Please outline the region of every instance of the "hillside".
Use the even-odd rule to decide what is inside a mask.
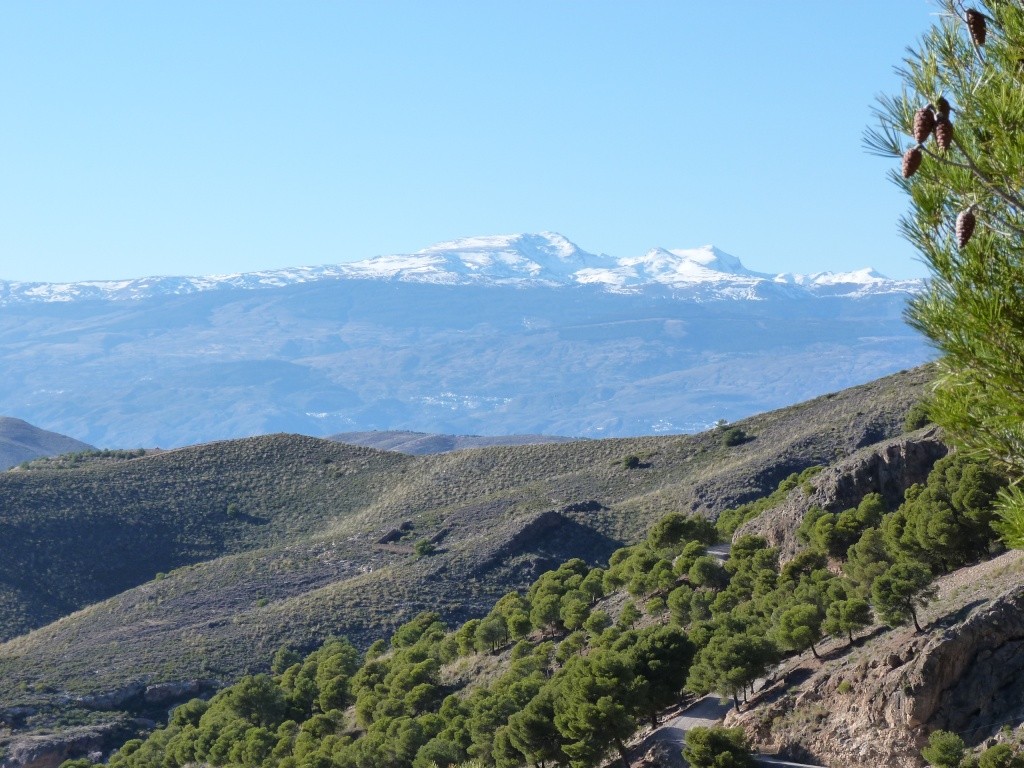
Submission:
[[[263,669],[282,642],[307,650],[331,634],[345,635],[363,647],[425,608],[454,623],[485,612],[501,593],[527,586],[540,572],[575,556],[597,564],[623,543],[640,539],[651,523],[670,511],[690,510],[709,515],[768,493],[789,473],[841,457],[900,432],[905,412],[923,393],[929,372],[919,369],[737,423],[750,439],[728,448],[719,433],[478,449],[418,458],[287,435],[221,443],[66,469],[43,468],[0,475],[0,525],[4,525],[2,627],[38,628],[0,644],[0,710],[22,712],[19,729],[110,719],[117,710],[146,711],[167,701],[145,690],[195,690]],[[417,557],[413,543],[433,539],[437,554]],[[636,455],[635,469],[623,461]]]
[[[912,626],[885,631],[876,627],[855,648],[836,641],[819,648],[823,662],[804,655],[783,666],[746,712],[729,714],[728,724],[746,727],[764,750],[817,760],[826,765],[917,767],[922,764],[920,753],[929,732],[939,728],[961,734],[969,745],[995,741],[1015,743],[1023,733],[1012,734],[1024,719],[1021,692],[1024,688],[1024,657],[1020,653],[1024,607],[1024,554],[1016,550],[938,579],[935,602],[921,611],[926,631],[917,634]]]
[[[990,466],[944,450],[931,426],[843,451],[840,460],[786,476],[770,496],[733,508],[716,523],[669,510],[609,557],[580,558],[554,547],[571,512],[615,512],[616,505],[581,504],[537,516],[470,573],[456,556],[443,575],[477,588],[487,582],[465,577],[500,570],[542,541],[556,566],[514,592],[483,599],[464,624],[445,602],[423,602],[405,624],[367,646],[365,655],[336,637],[314,651],[286,636],[281,647],[248,644],[266,654],[241,681],[204,700],[192,700],[145,740],[131,740],[111,756],[111,768],[183,768],[196,764],[278,768],[328,763],[344,768],[560,764],[597,768],[613,756],[646,768],[677,766],[681,735],[671,735],[679,708],[712,691],[736,703],[725,722],[743,729],[755,750],[817,765],[921,767],[920,749],[937,728],[959,735],[991,767],[1022,751],[1020,693],[1024,678],[1020,654],[1023,554],[1004,553],[988,523],[1004,477]],[[2,714],[16,731],[0,742],[8,751],[7,765],[43,768],[93,749],[92,759],[146,725],[116,710],[153,715],[172,700],[210,691],[218,684],[211,677],[160,683],[145,675],[103,695],[71,692],[55,717],[93,724],[52,735],[26,733],[45,728],[42,696]],[[29,643],[67,649],[61,659],[74,664],[72,650],[91,637],[72,632],[87,611],[3,646],[44,661]],[[172,576],[127,593],[135,603],[154,599],[148,620],[138,614],[132,623],[155,633],[166,630],[166,605],[184,596],[158,592]],[[261,620],[236,613],[231,622],[265,634],[295,618],[294,604]],[[842,392],[825,402],[805,404],[804,416],[840,418],[855,399]],[[220,652],[196,623],[177,642],[208,662]],[[377,540],[387,551],[400,552],[413,520]],[[618,466],[632,474],[655,468],[670,451],[662,452]],[[184,662],[173,646],[149,651],[148,665]],[[782,437],[780,414],[768,414],[757,424],[765,436]],[[783,532],[779,550],[745,529],[767,521],[766,533]],[[441,551],[409,563],[440,562],[458,548],[439,536]],[[724,550],[707,546],[739,520],[746,520]],[[124,673],[118,643],[101,662]],[[374,570],[359,583],[381,604]],[[326,616],[339,616],[352,605],[338,599]],[[263,568],[281,574],[283,560],[263,560]],[[125,608],[109,600],[96,608],[114,613]],[[422,571],[428,594],[439,579]],[[464,536],[478,545],[482,538],[471,529]],[[666,731],[646,738],[666,718]],[[274,576],[253,574],[268,586]],[[125,641],[127,630],[107,637]]]
[[[92,446],[64,435],[40,429],[20,419],[9,417],[0,417],[0,471],[17,465],[23,462],[42,457],[91,450]]]

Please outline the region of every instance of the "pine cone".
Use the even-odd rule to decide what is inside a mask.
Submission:
[[[904,178],[909,178],[914,175],[921,163],[922,159],[922,154],[919,147],[913,147],[905,152],[902,159],[902,174]]]
[[[970,209],[966,209],[958,214],[955,225],[955,230],[958,248],[963,249],[972,237],[976,224],[976,216]]]
[[[972,39],[977,46],[984,46],[986,39],[986,19],[984,15],[975,9],[968,9],[966,12],[966,21],[969,32]]]
[[[915,141],[920,144],[925,142],[935,127],[935,117],[930,107],[926,107],[918,110],[915,114],[913,122],[913,134]]]
[[[948,119],[950,114],[951,107],[948,101],[944,97],[940,97],[935,103],[936,112],[938,117]]]
[[[946,118],[938,118],[935,123],[934,130],[936,143],[942,152],[948,150],[952,144],[953,136],[953,124]]]

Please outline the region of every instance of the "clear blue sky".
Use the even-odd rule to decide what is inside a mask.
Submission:
[[[925,274],[895,225],[907,202],[885,178],[887,162],[863,152],[861,141],[875,95],[899,87],[892,68],[934,19],[929,0],[789,0],[708,0],[404,2],[76,2],[4,3],[0,13],[0,279],[57,281],[169,274],[205,274],[335,262],[410,251],[459,236],[555,230],[586,248],[616,256],[638,255],[652,246],[686,247],[712,242],[760,271],[808,271],[872,266],[895,277]]]

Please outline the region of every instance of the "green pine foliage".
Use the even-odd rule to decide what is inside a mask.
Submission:
[[[965,752],[965,744],[960,736],[952,732],[937,730],[930,735],[927,746],[920,752],[929,765],[938,768],[959,768]]]
[[[974,4],[974,10],[987,18],[988,34],[983,42],[974,39],[968,27],[964,6],[955,0],[941,0],[935,24],[911,50],[898,70],[903,82],[899,94],[879,99],[878,126],[868,131],[865,142],[871,151],[894,160],[890,178],[909,196],[910,210],[900,221],[903,234],[916,248],[930,268],[931,278],[925,291],[911,302],[908,321],[928,336],[943,354],[938,363],[939,376],[927,413],[965,454],[997,463],[1015,483],[1024,477],[1024,295],[1020,290],[1024,233],[1024,196],[1021,191],[1024,157],[1024,77],[1019,63],[1024,45],[1024,6],[1010,0],[989,0]],[[947,111],[952,137],[948,147],[940,146],[937,138],[914,136],[915,115],[924,110],[938,116]],[[1006,535],[1018,546],[1024,542],[1024,517],[1016,513],[1024,499],[1012,494],[1003,499],[1008,514]],[[899,173],[895,160],[907,153],[918,153],[922,160],[916,173]]]
[[[692,768],[752,768],[755,764],[745,734],[741,728],[716,728],[698,727],[690,730],[686,736],[683,756]]]

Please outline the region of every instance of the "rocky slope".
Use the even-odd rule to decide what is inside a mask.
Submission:
[[[794,488],[783,503],[741,526],[736,535],[750,534],[764,537],[774,547],[778,548],[783,559],[790,559],[799,549],[796,532],[808,510],[815,507],[831,512],[839,512],[856,506],[867,493],[880,493],[890,510],[901,503],[906,489],[916,483],[923,483],[935,462],[947,454],[949,448],[941,441],[938,429],[933,426],[867,446],[827,468],[810,481],[810,494],[803,488]]]
[[[978,744],[997,734],[1004,725],[1017,725],[1024,716],[1024,599],[1024,552],[1010,552],[970,568],[962,569],[939,580],[939,595],[923,616],[929,623],[922,634],[906,627],[889,630],[876,626],[867,640],[849,649],[844,642],[827,646],[822,663],[803,655],[780,672],[780,677],[744,712],[730,714],[726,724],[746,727],[761,749],[814,760],[828,766],[918,768],[923,765],[919,752],[931,730],[942,729],[959,733],[968,744]]]

